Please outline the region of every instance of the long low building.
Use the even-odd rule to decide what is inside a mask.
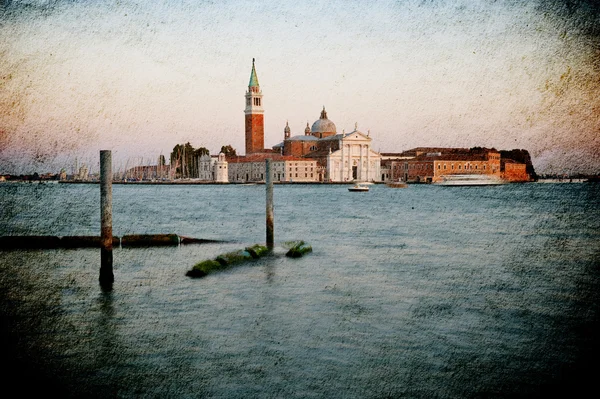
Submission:
[[[275,153],[256,153],[245,156],[228,157],[228,181],[234,183],[257,182],[261,182],[266,180],[266,159],[272,159],[271,165],[273,173],[273,180],[276,182],[319,182],[319,177],[317,171],[317,160],[309,158],[291,156],[287,156]]]
[[[433,183],[441,181],[444,176],[463,174],[478,174],[494,176],[509,181],[530,181],[531,177],[526,170],[526,164],[520,163],[510,159],[502,159],[500,152],[494,149],[475,147],[470,149],[464,148],[425,148],[412,149],[398,154],[382,154],[382,169],[390,181],[400,181],[420,183]]]

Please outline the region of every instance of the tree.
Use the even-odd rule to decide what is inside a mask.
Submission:
[[[204,147],[201,147],[195,150],[195,154],[198,158],[199,157],[203,155],[210,155],[210,153],[208,149]]]
[[[185,178],[194,176],[196,161],[195,163],[194,149],[188,141],[186,144],[179,144],[174,147],[171,153],[170,157],[171,165],[176,165],[176,177]]]
[[[224,154],[227,158],[237,156],[236,150],[230,145],[225,145],[227,146],[222,146],[220,152]]]
[[[529,152],[524,149],[514,149],[510,150],[501,150],[500,153],[502,159],[511,159],[517,162],[526,164],[526,171],[533,179],[537,179],[537,175],[534,169]]]

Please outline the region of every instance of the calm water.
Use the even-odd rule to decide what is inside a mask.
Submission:
[[[114,253],[115,282],[113,292],[102,292],[98,285],[100,254],[98,249],[0,251],[0,289],[4,364],[11,365],[4,385],[15,385],[23,395],[41,387],[68,396],[104,397],[327,398],[422,398],[527,397],[571,394],[595,385],[600,286],[600,184],[525,184],[493,187],[453,187],[413,186],[402,190],[373,185],[369,193],[349,193],[346,186],[275,186],[275,241],[303,239],[313,245],[314,253],[299,259],[286,259],[278,247],[275,256],[199,279],[186,278],[184,273],[199,261],[264,240],[265,186],[114,186],[114,234],[169,233],[230,241],[226,243],[170,248],[116,249]],[[0,189],[1,235],[97,235],[99,231],[99,186],[1,184]]]

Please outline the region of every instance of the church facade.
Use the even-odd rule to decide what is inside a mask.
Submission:
[[[284,129],[284,141],[274,146],[273,150],[280,151],[284,155],[312,158],[316,160],[318,167],[319,181],[334,182],[368,181],[373,182],[382,181],[380,170],[381,155],[371,149],[372,140],[369,133],[365,134],[359,131],[356,123],[353,132],[338,134],[336,124],[328,119],[324,106],[320,118],[309,128],[307,124],[303,135],[292,136],[288,123]]]

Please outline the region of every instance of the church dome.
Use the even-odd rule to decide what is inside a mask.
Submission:
[[[321,114],[320,119],[314,122],[311,128],[311,134],[320,137],[325,137],[324,133],[329,133],[326,135],[331,135],[336,134],[336,126],[332,121],[327,118],[327,114],[324,106]]]

